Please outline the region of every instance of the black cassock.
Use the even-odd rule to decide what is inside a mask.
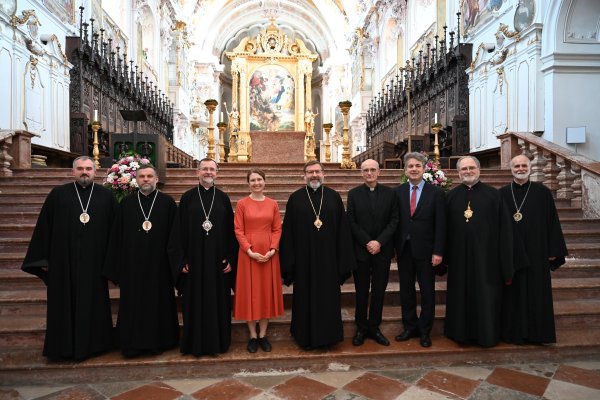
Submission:
[[[532,182],[527,194],[529,183],[522,185],[513,183],[500,189],[503,199],[511,214],[516,213],[515,201],[519,206],[523,219],[519,222],[512,220],[515,250],[514,255],[515,274],[511,285],[504,289],[502,341],[518,344],[533,343],[552,343],[556,342],[551,280],[550,271],[564,264],[567,250],[551,191],[540,183]],[[557,257],[551,263],[548,257]],[[511,184],[514,192],[514,201],[511,191]]]
[[[39,276],[47,284],[47,323],[43,354],[50,359],[70,359],[81,360],[112,348],[112,321],[107,281],[102,275],[102,271],[112,222],[117,203],[111,191],[97,184],[93,184],[93,192],[90,200],[92,185],[85,188],[77,185],[84,208],[90,198],[88,213],[91,219],[84,225],[80,220],[82,209],[73,182],[53,189],[46,199],[41,211],[22,267],[23,271]],[[48,272],[43,271],[41,267],[48,267]]]
[[[179,338],[179,324],[174,289],[167,250],[167,246],[177,208],[174,199],[163,193],[154,191],[148,196],[136,193],[128,196],[121,202],[114,223],[104,273],[106,277],[120,286],[120,299],[117,325],[120,348],[124,355],[133,356],[142,351],[158,353],[175,346]],[[140,202],[153,227],[147,232],[141,227],[145,219],[140,206]],[[156,193],[156,199],[152,205]]]
[[[343,340],[343,331],[341,313],[340,285],[348,278],[356,267],[353,249],[353,243],[348,219],[340,195],[332,189],[322,186],[317,190],[307,189],[317,214],[321,200],[321,194],[324,189],[320,218],[323,224],[319,230],[313,224],[316,217],[305,187],[296,191],[289,197],[286,207],[280,244],[280,258],[283,281],[287,285],[293,284],[293,295],[291,332],[297,343],[304,348],[313,348],[333,345]]]
[[[501,306],[503,285],[513,277],[513,246],[510,217],[497,189],[480,182],[469,188],[462,183],[447,194],[447,220],[447,245],[445,261],[448,265],[446,307],[444,334],[449,338],[461,343],[469,343],[487,347],[496,345],[500,341]],[[473,215],[467,219],[464,214],[469,207]]]
[[[169,244],[170,259],[173,278],[182,294],[183,333],[181,341],[181,353],[199,355],[222,353],[228,350],[231,340],[231,291],[235,282],[235,271],[238,246],[234,232],[233,211],[229,197],[222,191],[213,187],[207,190],[200,186],[189,190],[182,195]],[[200,199],[200,195],[212,226],[208,234],[202,226],[206,219]],[[224,273],[225,265],[222,260],[227,260],[232,266],[232,272]],[[189,274],[180,272],[185,264],[189,264]],[[214,203],[211,207],[214,192]]]

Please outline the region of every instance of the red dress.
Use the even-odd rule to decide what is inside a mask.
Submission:
[[[272,248],[278,250],[281,233],[281,220],[277,202],[267,197],[262,201],[257,201],[247,196],[237,203],[234,221],[235,225],[235,235],[240,245],[239,250],[233,317],[237,320],[251,321],[275,317],[283,314],[284,310],[280,269],[279,254],[277,251],[266,263],[258,263],[247,255],[247,249],[264,255]]]

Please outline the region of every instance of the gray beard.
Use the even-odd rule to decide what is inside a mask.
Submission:
[[[156,186],[154,185],[148,184],[150,185],[144,185],[140,186],[140,191],[145,195],[147,195],[153,192],[156,188]]]
[[[314,190],[316,190],[323,184],[320,181],[316,180],[310,180],[308,185],[310,185],[308,186]]]
[[[521,174],[516,174],[512,175],[515,176],[513,177],[519,180],[523,180],[524,181],[528,179],[529,175],[529,173],[523,173]]]
[[[203,186],[210,186],[214,185],[214,179],[212,178],[203,178],[201,179]]]

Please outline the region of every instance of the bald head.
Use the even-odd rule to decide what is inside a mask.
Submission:
[[[366,185],[373,188],[377,185],[377,181],[380,171],[378,162],[372,159],[368,159],[363,161],[361,165],[361,171],[363,179]]]

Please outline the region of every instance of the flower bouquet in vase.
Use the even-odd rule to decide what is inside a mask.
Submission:
[[[122,155],[120,159],[114,164],[109,169],[103,185],[113,191],[119,203],[124,197],[138,189],[138,185],[136,177],[137,171],[141,165],[150,164],[149,159],[144,158],[137,154],[131,155]]]

